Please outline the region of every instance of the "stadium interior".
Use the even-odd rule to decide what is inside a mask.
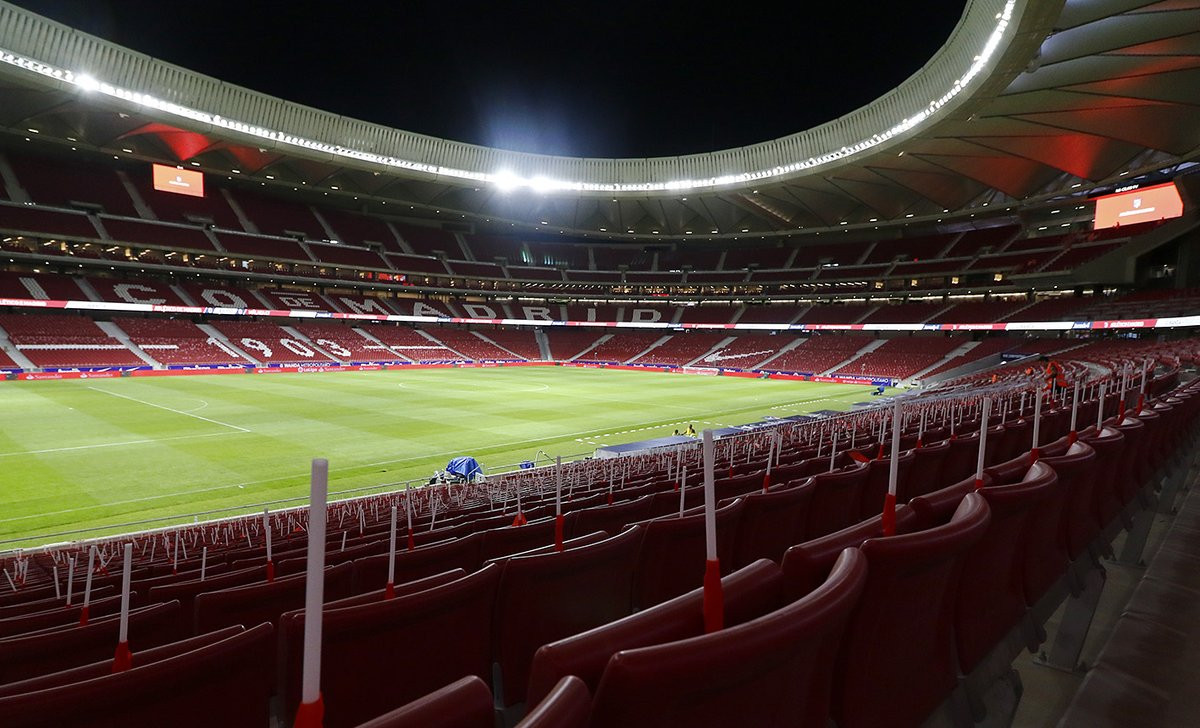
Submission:
[[[182,509],[174,522],[56,539],[30,532],[0,542],[0,726],[458,727],[713,726],[1182,726],[1199,724],[1200,506],[1200,333],[1200,1],[972,0],[947,46],[892,96],[795,137],[710,155],[642,160],[561,159],[486,149],[347,120],[178,69],[0,2],[0,391],[48,380],[285,373],[301,388],[308,374],[522,366],[573,367],[861,385],[864,400],[845,412],[810,413],[604,456],[529,463],[529,469],[326,501],[316,463],[312,504],[273,507],[249,497],[241,514],[210,519]],[[0,430],[21,428],[21,415],[0,414]]]

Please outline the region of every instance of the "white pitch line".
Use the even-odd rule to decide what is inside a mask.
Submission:
[[[121,394],[98,388],[89,386],[88,389],[132,401],[149,406],[161,409],[181,415],[190,417],[246,433],[252,432],[249,429],[208,418],[188,412],[141,400],[127,395]]]
[[[203,434],[175,436],[162,438],[156,438],[107,443],[35,450],[8,452],[0,453],[0,457],[43,454],[49,453],[111,447],[155,443],[174,440],[222,436],[228,436],[235,433],[220,432]]]

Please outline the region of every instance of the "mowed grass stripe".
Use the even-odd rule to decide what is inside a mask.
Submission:
[[[319,456],[331,459],[331,490],[343,490],[426,477],[455,454],[472,454],[490,468],[532,458],[539,449],[555,454],[589,453],[598,441],[613,443],[666,435],[681,421],[739,423],[821,409],[844,409],[868,396],[868,389],[858,386],[551,367],[511,367],[292,375],[233,375],[91,381],[8,382],[0,386],[0,447],[9,455],[0,459],[0,539],[194,513],[304,495],[308,460]],[[250,431],[244,433],[193,417],[189,413]],[[112,391],[159,407],[110,396]],[[103,444],[73,451],[60,448]]]

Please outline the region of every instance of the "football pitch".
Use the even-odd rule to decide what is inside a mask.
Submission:
[[[331,499],[351,490],[386,487],[429,476],[455,455],[474,455],[489,473],[544,455],[585,456],[600,446],[660,437],[691,424],[698,430],[826,409],[842,410],[871,397],[866,386],[562,367],[505,367],[266,375],[225,375],[5,382],[0,387],[0,549],[183,523],[245,512],[257,504],[274,503],[273,508],[302,504],[306,496],[309,461],[315,457],[329,458]]]

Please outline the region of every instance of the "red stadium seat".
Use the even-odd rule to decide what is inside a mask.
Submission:
[[[564,534],[569,537],[600,531],[617,534],[626,524],[637,522],[651,517],[653,495],[646,495],[627,502],[617,502],[610,506],[606,505],[572,511],[564,515]]]
[[[516,728],[585,728],[589,725],[591,702],[589,691],[582,681],[573,675],[562,678],[552,691],[530,711]]]
[[[270,625],[262,625],[183,654],[129,670],[53,688],[0,698],[0,723],[8,728],[53,728],[84,725],[97,728],[125,728],[129,726],[175,726],[193,728],[261,728],[269,723],[270,665],[273,633]]]
[[[304,605],[306,574],[298,574],[263,583],[228,588],[199,594],[195,599],[195,611],[194,634],[203,634],[229,625],[268,622],[274,625],[285,611],[298,608]],[[326,567],[324,596],[327,601],[337,600],[351,595],[352,568],[350,564]]]
[[[399,537],[395,562],[395,583],[405,583],[454,569],[462,569],[470,574],[481,567],[482,534],[473,534],[468,536],[418,547],[411,551],[401,550]],[[357,558],[353,563],[353,579],[355,592],[361,592],[376,589],[386,583],[388,554]]]
[[[810,540],[841,530],[859,521],[859,506],[863,490],[869,474],[869,465],[865,463],[856,463],[851,466],[831,473],[827,472],[819,473],[814,476],[815,488],[809,512],[805,535]]]
[[[86,626],[72,626],[0,639],[0,685],[112,658],[119,632],[119,614],[90,621]],[[181,622],[185,619],[179,602],[171,601],[130,610],[128,629],[131,649],[135,651],[165,644],[182,636]]]
[[[898,492],[897,497],[898,502],[909,502],[912,498],[937,490],[942,481],[943,464],[950,450],[950,444],[948,440],[943,440],[914,449],[914,462],[904,492]]]
[[[15,682],[0,684],[0,697],[43,690],[104,676],[113,673],[113,658],[110,654],[106,659],[72,668],[62,670]],[[202,635],[168,643],[146,649],[139,649],[133,656],[134,664],[141,667],[212,644],[244,631],[243,627],[238,625]]]
[[[890,455],[885,458],[872,460],[868,465],[869,470],[867,479],[863,486],[859,509],[858,520],[874,517],[882,512],[889,485],[891,460]],[[899,457],[897,467],[897,496],[907,491],[907,481],[916,457],[914,452],[902,452]]]
[[[494,564],[454,582],[393,599],[341,609],[326,609],[323,616],[322,691],[325,708],[324,728],[351,727],[417,699],[467,674],[489,681],[491,676],[492,614],[501,567]],[[296,707],[301,667],[299,649],[289,649],[284,659],[285,670],[281,685],[283,702],[289,713]],[[294,645],[299,641],[305,615],[297,612],[282,623],[281,630]],[[414,659],[396,662],[397,655],[410,655]]]
[[[481,558],[485,561],[554,543],[555,535],[555,517],[549,517],[530,521],[518,528],[511,525],[486,530],[482,532]]]
[[[491,693],[486,683],[476,676],[469,675],[385,714],[361,724],[357,728],[496,728]]]
[[[1026,611],[1025,572],[1025,552],[1029,539],[1030,514],[1047,505],[1062,489],[1056,474],[1049,465],[1040,462],[1033,465],[1020,483],[989,486],[977,491],[987,502],[991,516],[985,535],[968,550],[963,562],[963,574],[957,590],[954,628],[959,668],[965,674],[971,672],[1011,629],[1018,625]]]
[[[822,728],[827,725],[831,677],[829,667],[842,634],[867,581],[866,559],[856,550],[845,550],[822,585],[795,602],[753,620],[709,634],[663,644],[617,652],[608,662],[592,702],[592,728],[684,725],[739,725]]]
[[[588,631],[543,645],[534,655],[526,698],[530,704],[538,704],[562,678],[568,675],[578,675],[593,692],[610,657],[620,650],[665,643],[699,635],[704,631],[702,612],[702,588],[696,588],[686,594]],[[761,560],[722,578],[725,624],[729,626],[740,624],[775,609],[780,603],[782,586],[781,571],[767,560]]]
[[[633,597],[635,608],[644,609],[689,591],[702,583],[705,569],[705,515],[701,512],[656,519],[644,522],[645,529],[633,577]],[[726,574],[733,570],[733,551],[743,503],[739,499],[716,510],[717,553]]]
[[[802,540],[807,523],[809,507],[816,487],[812,478],[807,478],[797,485],[784,488],[773,487],[770,491],[763,493],[753,493],[745,496],[734,552],[734,568],[741,568],[761,558],[767,558],[779,564],[786,549]]]
[[[496,691],[504,706],[523,702],[533,655],[540,646],[599,626],[628,615],[631,610],[632,577],[636,557],[643,538],[643,527],[633,527],[615,536],[593,544],[542,555],[511,558],[504,563],[497,594],[493,653],[501,676],[501,684]]]
[[[868,584],[848,626],[835,677],[832,713],[840,728],[864,728],[885,725],[901,728],[920,725],[953,691],[957,678],[952,637],[955,589],[965,552],[985,534],[990,516],[985,498],[973,493],[966,496],[948,524],[908,534],[867,540],[861,548],[869,564]]]

